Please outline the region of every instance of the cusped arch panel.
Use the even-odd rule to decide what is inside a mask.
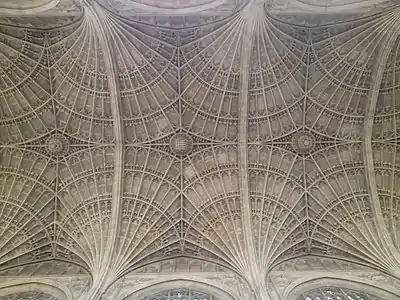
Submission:
[[[29,0],[31,1],[19,0],[14,1],[8,0],[4,0],[0,5],[0,9],[2,10],[2,14],[11,15],[34,15],[39,13],[44,12],[53,8],[58,4],[60,0]]]
[[[354,276],[346,275],[340,278],[328,275],[321,278],[311,276],[294,281],[284,292],[284,299],[307,300],[349,299],[368,300],[395,300],[400,299],[399,295],[394,292],[392,288],[385,285],[379,285],[374,282],[365,282]]]
[[[2,221],[0,227],[0,262],[3,268],[30,262],[35,260],[48,258],[51,254],[51,244],[53,232],[51,225],[54,221],[54,215],[55,195],[53,183],[55,168],[54,164],[46,157],[28,150],[20,149],[11,149],[4,148],[0,150],[1,189],[0,200],[0,214]]]
[[[352,197],[349,199],[342,199],[340,203],[329,208],[312,224],[312,237],[313,241],[312,252],[319,253],[330,256],[342,258],[349,258],[358,263],[365,263],[371,265],[379,269],[390,269],[390,265],[380,260],[380,249],[376,247],[374,237],[376,231],[369,197],[359,197],[355,199]]]
[[[306,249],[306,241],[307,235],[305,223],[304,208],[302,213],[298,213],[292,208],[277,200],[252,196],[251,201],[253,237],[257,258],[265,275],[269,270],[271,266],[289,258],[305,253]]]
[[[0,300],[11,300],[19,299],[42,300],[58,300],[57,298],[51,295],[46,293],[36,292],[20,292],[22,293],[17,293],[11,294],[4,296],[0,296]]]
[[[184,188],[183,192],[188,202],[188,214],[192,213],[199,207],[206,203],[211,199],[217,198],[223,195],[227,197],[230,195],[238,195],[239,187],[239,182],[237,150],[236,146],[231,145],[229,146],[220,146],[199,151],[184,160],[182,170],[184,181]],[[193,208],[189,210],[189,203]]]
[[[85,202],[84,200],[99,197],[111,197],[112,189],[112,183],[114,171],[114,147],[94,147],[89,149],[79,150],[64,158],[59,162],[58,179],[58,188],[57,193],[63,206],[67,210],[73,210],[75,206]]]
[[[366,180],[364,176],[364,165],[362,153],[362,147],[361,143],[356,143],[352,144],[344,144],[337,146],[331,146],[325,149],[319,151],[306,160],[305,167],[308,183],[310,193],[320,205],[327,206],[336,200],[343,196],[362,195],[367,194]]]
[[[163,206],[173,215],[175,215],[174,203],[179,196],[180,184],[179,178],[180,176],[180,164],[178,159],[171,155],[158,150],[147,148],[139,148],[132,147],[127,148],[124,179],[124,195],[135,195],[135,197],[150,199],[151,203]]]
[[[178,51],[174,32],[158,29],[117,17],[111,14],[107,14],[108,19],[107,28],[110,34],[111,48],[115,55],[117,79],[120,93],[119,95],[122,107],[122,116],[126,125],[125,138],[128,142],[141,142],[159,138],[173,131],[179,124],[179,116],[177,102],[179,90],[177,60]]]
[[[285,149],[275,146],[249,145],[249,160],[248,162],[249,168],[255,175],[257,171],[270,173],[292,181],[296,186],[296,188],[303,187],[304,189],[304,167],[302,159],[299,155]],[[257,188],[261,193],[265,193],[265,188],[273,188],[273,184],[269,185],[268,184],[263,188]],[[254,181],[250,181],[250,183],[257,187],[257,185]],[[276,192],[272,192],[273,195],[279,196]],[[298,196],[297,194],[294,198]]]
[[[325,255],[344,258],[350,258],[359,263],[367,263],[379,269],[390,269],[390,264],[386,259],[384,252],[376,241],[376,236],[379,234],[375,223],[371,197],[369,195],[365,175],[365,168],[363,162],[361,144],[345,144],[338,146],[333,146],[324,151],[317,152],[308,163],[309,185],[309,213],[311,224],[312,251]]]
[[[71,262],[56,259],[52,259],[44,260],[27,264],[6,268],[0,271],[0,277],[7,278],[14,278],[20,276],[34,277],[49,276],[74,276],[90,278],[89,271],[81,265]]]
[[[119,238],[117,242],[118,249],[114,267],[118,274],[122,274],[133,267],[156,260],[164,259],[179,252],[179,233],[176,219],[168,213],[166,208],[151,202],[151,199],[141,199],[125,196],[122,202],[122,206],[121,229],[119,233]]]
[[[400,46],[400,38],[396,38],[398,39],[395,41],[387,59],[378,97],[376,104],[376,108],[372,133],[373,137],[376,139],[384,140],[398,138],[399,136],[397,129],[400,123],[400,104],[399,100],[400,84],[399,76],[400,68],[400,54],[398,50]]]
[[[400,236],[399,232],[400,220],[400,150],[399,146],[394,144],[374,143],[373,145],[374,165],[375,175],[379,199],[383,219],[384,219],[387,229],[396,248],[400,251]]]
[[[74,208],[74,210],[66,212],[69,214],[60,218],[56,239],[57,247],[57,256],[67,260],[74,261],[84,266],[93,272],[101,265],[101,256],[108,241],[111,210],[111,199],[103,199],[99,196],[94,199],[90,199]]]
[[[183,161],[183,176],[184,184],[182,204],[183,208],[182,214],[184,230],[185,250],[190,254],[233,265],[237,268],[243,263],[243,229],[240,197],[239,196],[239,178],[237,162],[237,146],[219,146],[196,152]]]
[[[161,151],[153,149],[129,147],[126,154],[126,162],[124,170],[121,223],[119,230],[117,244],[117,251],[113,268],[118,274],[122,274],[131,268],[165,258],[179,252],[179,233],[177,224],[180,218],[180,203],[179,164],[175,157]]]
[[[241,204],[238,196],[231,196],[227,198],[212,199],[197,210],[199,211],[187,218],[184,238],[185,240],[185,251],[189,254],[193,255],[233,267],[234,269],[239,270],[244,267],[244,233],[241,209]]]
[[[47,68],[45,42],[46,33],[42,31],[25,29],[9,26],[0,26],[0,32],[1,36],[0,47],[0,144],[7,144],[19,143],[42,135],[50,128],[54,128],[54,116],[51,108],[50,97],[50,82],[49,73]]]
[[[147,264],[138,268],[131,272],[131,274],[152,274],[156,273],[162,275],[168,275],[172,273],[197,273],[201,272],[208,273],[227,273],[231,272],[229,269],[221,265],[208,261],[199,258],[187,257],[176,257],[172,258]]]
[[[23,177],[30,178],[45,188],[51,189],[53,180],[54,180],[56,174],[54,161],[47,156],[32,150],[26,148],[8,147],[0,148],[0,166],[2,169],[2,173],[7,174],[5,173],[17,175],[19,174]],[[10,184],[8,188],[12,188]],[[25,197],[27,193],[23,193]]]
[[[172,28],[176,29],[187,28],[197,26],[200,24],[207,24],[222,20],[235,14],[247,4],[249,0],[190,0],[176,1],[174,0],[166,2],[161,0],[129,0],[124,2],[113,0],[97,0],[103,7],[117,15],[121,16],[127,19],[161,28]]]
[[[85,15],[76,22],[58,29],[50,31],[48,39],[49,46],[48,51],[50,70],[52,81],[52,92],[55,102],[55,111],[58,129],[77,138],[98,142],[110,142],[114,140],[111,100],[107,64],[104,60],[104,50],[99,36],[95,28],[96,24],[91,17]]]
[[[277,271],[277,275],[281,272],[291,272],[295,271],[306,272],[327,272],[331,274],[334,273],[348,272],[350,270],[357,272],[372,272],[375,270],[373,268],[346,260],[338,259],[331,257],[322,256],[316,255],[312,255],[302,256],[296,257],[282,262],[276,265],[271,272]]]
[[[8,267],[14,265],[19,265],[41,259],[51,257],[51,232],[46,228],[46,224],[41,220],[39,216],[34,213],[30,212],[29,208],[23,207],[15,203],[17,201],[10,202],[0,199],[0,204],[2,212],[2,224],[0,228],[1,243],[0,244],[0,264],[4,267]]]
[[[307,99],[309,103],[306,112],[306,122],[308,126],[320,132],[337,138],[354,140],[361,139],[365,112],[368,94],[373,80],[372,73],[376,65],[378,54],[384,35],[379,32],[384,29],[386,20],[391,16],[382,15],[382,16],[366,18],[360,20],[311,30],[311,63],[309,72],[310,76],[308,83],[309,95]]]
[[[381,8],[387,8],[395,5],[396,1],[376,0],[371,1],[367,0],[325,0],[321,1],[309,0],[294,0],[293,3],[296,7],[298,7],[302,10],[316,14],[327,15],[338,15],[342,14],[342,16],[351,15],[360,12],[367,14],[371,14],[371,6],[377,10]]]
[[[112,192],[114,173],[114,147],[99,147],[81,150],[74,153],[60,161],[59,165],[57,199],[57,216],[56,243],[60,246],[57,250],[57,256],[74,261],[74,260],[92,270],[99,266],[99,260],[107,240],[110,220]]]
[[[200,277],[191,279],[183,278],[179,276],[172,276],[166,279],[162,278],[145,283],[138,286],[135,291],[129,292],[123,295],[122,299],[126,300],[139,299],[145,300],[146,299],[178,299],[183,300],[184,297],[187,300],[209,300],[213,299],[226,300],[231,300],[238,299],[238,294],[231,290],[233,288],[214,280],[205,279]]]
[[[180,36],[182,46],[181,50],[182,58],[181,78],[182,102],[182,127],[189,131],[204,138],[231,141],[237,140],[240,81],[240,59],[244,26],[242,19],[239,15],[234,18],[222,23],[217,23],[200,27],[194,30],[183,31]]]
[[[303,165],[298,156],[283,149],[274,147],[258,146],[251,146],[249,150],[249,190],[251,199],[251,203],[253,234],[257,257],[264,271],[267,272],[269,268],[280,260],[286,259],[305,252],[306,228],[306,208],[305,189],[303,183]]]
[[[303,42],[296,38],[298,28],[275,21],[266,17],[265,19],[257,23],[249,65],[250,70],[249,91],[249,137],[251,141],[262,140],[271,140],[295,129],[303,123],[303,108],[299,101],[304,97],[306,66],[307,45]]]
[[[7,300],[12,299],[32,299],[39,300],[43,299],[50,300],[68,300],[73,299],[71,291],[64,285],[54,280],[46,278],[22,278],[18,279],[16,278],[3,280],[0,284],[0,295],[1,299]]]

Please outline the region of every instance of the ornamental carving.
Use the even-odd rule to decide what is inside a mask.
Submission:
[[[177,155],[178,156],[184,156],[190,153],[192,149],[193,145],[193,142],[191,138],[188,134],[182,133],[178,133],[174,135],[173,135],[170,140],[170,145],[171,151]]]
[[[294,151],[299,153],[300,154],[307,154],[313,151],[313,150],[315,146],[315,138],[313,134],[309,132],[299,132],[295,134],[294,134],[292,138],[292,147]]]
[[[0,276],[48,282],[45,291],[53,291],[49,281],[54,280],[54,298],[88,300],[129,298],[145,285],[138,278],[147,275],[155,281],[173,274],[185,279],[197,277],[217,292],[189,287],[171,287],[142,295],[134,299],[203,300],[238,298],[257,300],[287,300],[284,294],[302,270],[325,277],[334,271],[351,274],[368,270],[393,277],[390,288],[399,287],[400,277],[400,96],[398,92],[400,79],[400,7],[398,1],[302,0],[94,0],[90,1],[8,0],[0,5]],[[374,292],[355,293],[333,284],[329,290],[314,286],[301,294],[303,300],[323,300],[340,297],[357,300],[373,298]],[[34,10],[50,3],[56,5],[40,11]],[[279,280],[274,286],[272,271]],[[5,15],[16,8],[11,18]]]
[[[49,155],[59,157],[64,155],[68,152],[69,148],[69,143],[68,138],[60,134],[56,134],[49,136],[46,141],[46,148]]]

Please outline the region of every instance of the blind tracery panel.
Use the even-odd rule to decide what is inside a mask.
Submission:
[[[349,289],[333,287],[324,287],[309,291],[303,294],[295,300],[383,300],[385,299],[368,294],[358,291]]]
[[[17,293],[11,294],[4,296],[0,297],[0,300],[56,300],[58,299],[46,293],[34,292],[24,292],[20,293]]]
[[[172,290],[164,291],[160,293],[154,294],[143,298],[140,300],[218,300],[218,299],[211,295],[207,293],[195,291],[190,289],[174,289]]]

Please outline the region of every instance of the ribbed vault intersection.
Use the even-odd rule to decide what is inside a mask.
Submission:
[[[0,247],[0,299],[147,299],[201,300],[222,299],[398,299],[400,295],[398,199],[399,190],[397,125],[399,112],[398,84],[400,9],[395,1],[334,1],[330,4],[296,0],[281,1],[208,0],[160,1],[120,1],[110,0],[82,1],[63,0],[59,1],[30,1],[29,5],[7,2],[0,6]]]

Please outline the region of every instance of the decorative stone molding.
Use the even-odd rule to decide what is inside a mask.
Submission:
[[[59,134],[56,134],[49,136],[47,140],[46,141],[46,148],[49,155],[59,157],[64,155],[68,152],[69,148],[69,143],[68,138],[63,135]]]
[[[292,147],[294,151],[300,154],[307,154],[313,151],[313,150],[315,146],[315,138],[313,134],[309,132],[299,132],[295,134],[294,134],[292,138]]]
[[[171,151],[177,155],[178,156],[184,156],[190,153],[193,147],[193,143],[192,139],[188,134],[182,133],[178,133],[174,135],[173,135],[170,140],[170,145]]]

